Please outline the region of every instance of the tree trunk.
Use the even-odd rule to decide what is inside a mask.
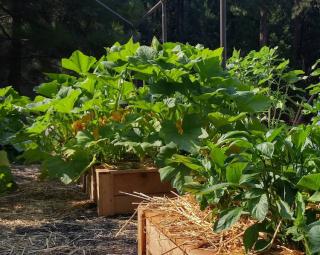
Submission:
[[[267,45],[268,41],[268,11],[265,5],[263,4],[261,4],[260,9],[260,31],[259,42],[260,48]]]
[[[8,60],[9,58],[9,68],[8,81],[9,85],[13,86],[17,91],[21,92],[23,84],[22,83],[22,44],[20,36],[20,32],[22,24],[22,20],[21,16],[22,12],[22,4],[20,0],[12,1],[12,20],[13,18],[12,25],[12,33],[11,48],[9,51]]]

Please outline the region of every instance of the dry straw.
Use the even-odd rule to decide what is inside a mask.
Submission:
[[[181,196],[175,193],[173,198],[165,197],[151,197],[141,193],[135,192],[132,194],[121,192],[124,194],[140,198],[143,202],[138,206],[144,210],[153,210],[157,213],[154,217],[161,218],[160,222],[158,222],[158,226],[164,234],[174,240],[184,240],[176,249],[182,246],[191,244],[199,249],[209,251],[213,254],[244,254],[243,245],[243,236],[245,229],[255,222],[247,217],[242,217],[240,221],[231,228],[219,233],[215,233],[212,229],[215,218],[210,208],[202,211],[194,197],[190,195],[185,196]],[[297,255],[303,253],[286,248],[281,245],[276,244],[264,254],[292,254]],[[117,234],[118,236],[126,226],[136,214],[136,212],[120,230]],[[166,252],[171,254],[171,250]]]

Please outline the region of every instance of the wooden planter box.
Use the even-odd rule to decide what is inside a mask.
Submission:
[[[150,196],[158,196],[171,195],[170,191],[172,190],[170,183],[162,183],[159,174],[158,169],[154,168],[148,168],[144,169],[121,170],[103,169],[95,169],[95,180],[91,173],[92,185],[90,193],[96,201],[98,214],[100,216],[110,216],[118,214],[126,214],[133,213],[141,199],[121,193],[122,192],[130,193],[137,192]],[[95,186],[97,190],[93,190]],[[96,183],[96,185],[92,184]]]
[[[151,209],[144,205],[140,205],[138,209],[138,255],[220,255],[244,255],[245,253],[241,243],[238,241],[236,246],[231,246],[232,248],[222,251],[217,251],[217,247],[222,243],[227,244],[238,239],[242,240],[242,236],[224,235],[222,232],[218,237],[218,243],[214,243],[216,249],[210,247],[205,239],[201,240],[205,233],[201,231],[194,229],[195,238],[188,235],[183,236],[187,230],[185,229],[185,225],[179,223],[185,221],[184,217],[177,218],[172,214],[168,213],[163,210]],[[281,245],[273,248],[263,253],[265,255],[303,255],[303,252],[286,248]],[[174,227],[172,232],[168,231],[168,226],[172,227],[172,225],[165,225],[168,224],[174,220]],[[211,227],[209,229],[204,231],[211,231]],[[215,241],[210,238],[211,243]]]
[[[81,177],[80,181],[82,188],[83,192],[87,194],[89,199],[94,202],[96,202],[97,198],[97,192],[96,179],[96,175],[95,170],[96,169],[92,168]]]
[[[139,205],[138,212],[138,255],[164,255],[162,254],[171,255],[216,255],[216,253],[197,248],[199,247],[192,244],[192,240],[181,239],[177,238],[172,238],[163,231],[160,226],[160,221],[165,217],[163,212],[155,210],[150,210],[143,207]],[[244,254],[242,253],[231,253],[234,254]]]

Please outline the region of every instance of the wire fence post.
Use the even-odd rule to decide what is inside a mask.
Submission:
[[[223,49],[223,54],[222,65],[224,69],[226,67],[227,55],[227,47],[226,28],[226,0],[220,0],[220,47],[224,48]]]
[[[162,6],[162,41],[163,43],[167,42],[167,15],[166,0],[161,0]]]

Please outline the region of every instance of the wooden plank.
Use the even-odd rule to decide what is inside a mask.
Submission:
[[[85,182],[86,183],[85,192],[88,196],[89,197],[90,197],[91,189],[91,175],[88,173],[86,173],[85,178],[86,179]]]
[[[96,174],[97,188],[97,207],[98,215],[101,216],[107,216],[114,215],[114,201],[113,186],[114,184],[113,175],[105,173],[101,173],[97,172]]]
[[[169,196],[173,195],[169,192],[173,189],[168,182],[164,183],[161,182],[159,173],[157,169],[153,168],[149,170],[142,169],[128,170],[120,170],[96,169],[95,172],[96,180],[92,179],[91,191],[93,199],[95,193],[94,188],[97,187],[97,198],[96,198],[98,209],[98,214],[101,216],[109,216],[117,214],[124,214],[133,213],[141,199],[126,195],[121,193],[122,192],[130,193],[137,192],[145,194],[149,196],[161,196],[165,195]]]
[[[146,243],[146,254],[153,255],[167,254],[176,255],[182,255],[180,254],[189,255],[214,255],[215,253],[211,251],[198,248],[197,244],[194,244],[194,240],[191,240],[183,238],[175,238],[173,239],[168,236],[160,226],[163,219],[168,216],[165,212],[161,211],[153,210],[144,210],[144,215],[146,223],[145,227]],[[232,253],[235,254],[244,254],[242,253]]]
[[[138,209],[138,255],[146,255],[146,220],[144,211],[142,207],[140,206]]]
[[[123,170],[115,169],[110,169],[96,168],[96,172],[107,173],[115,174],[116,175],[120,175],[128,173],[133,173],[154,172],[158,172],[158,169],[153,167],[144,167],[146,168],[132,169]]]
[[[97,190],[96,173],[94,168],[91,168],[89,171],[90,177],[91,175],[90,180],[90,200],[95,201],[93,202],[97,202]]]
[[[172,189],[170,183],[166,182],[161,182],[160,178],[160,174],[157,172],[153,172],[145,171],[143,172],[136,172],[122,173],[114,176],[114,192],[116,196],[120,191],[129,193],[133,193],[134,191],[146,194],[153,193],[169,192]]]
[[[154,255],[160,255],[164,254],[169,255],[185,255],[186,253],[179,247],[167,237],[147,218],[146,221],[146,246],[147,254]]]
[[[82,190],[85,194],[86,190],[86,174],[83,174],[80,178],[80,182]]]

